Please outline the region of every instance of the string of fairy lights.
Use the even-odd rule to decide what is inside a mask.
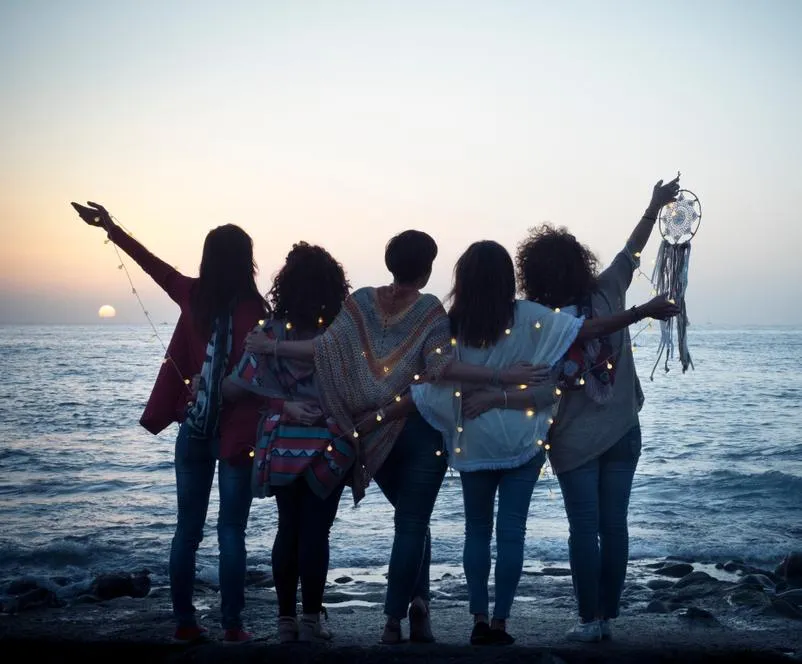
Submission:
[[[118,262],[118,269],[124,272],[132,292],[152,330],[154,338],[158,340],[164,351],[163,363],[169,363],[173,366],[191,395],[191,379],[183,375],[177,364],[171,356],[138,292],[125,262],[116,244],[108,237],[103,244],[112,243]],[[327,451],[332,453],[333,447],[332,443],[350,436],[354,441],[360,438],[359,429],[374,419],[378,424],[385,419],[384,409],[391,407],[394,402],[400,402],[409,391],[412,385],[421,383],[421,375],[415,374],[411,383],[401,392],[371,414],[354,423],[350,433],[342,433],[328,444]],[[586,369],[579,375],[577,381],[580,386],[585,385],[585,377],[598,368],[606,364],[607,369],[611,369],[622,349],[617,353]],[[554,401],[551,407],[551,414],[547,422],[550,428],[554,425],[563,392],[562,388],[554,386]],[[458,441],[454,449],[455,454],[461,454],[463,450],[463,443],[458,442],[464,430],[462,408],[458,407],[457,432]],[[652,321],[650,320],[631,336],[632,350],[636,349],[633,342],[646,330],[652,328]],[[552,445],[546,440],[539,438],[532,443],[548,452]],[[547,458],[540,472],[541,478],[553,475]],[[653,280],[638,267],[635,272],[636,277],[645,279],[653,286]],[[109,215],[110,219],[133,238],[134,236],[116,217]],[[536,409],[530,406],[521,412],[527,418],[535,417]],[[459,388],[454,388],[454,399],[462,399],[462,393]],[[445,352],[441,346],[431,351],[439,355]],[[535,330],[542,330],[542,323],[537,320],[534,325]],[[292,322],[285,322],[286,331],[292,330]],[[456,347],[458,343],[457,338],[451,338],[451,346]],[[445,452],[439,448],[435,453],[439,457]],[[512,335],[512,330],[508,328],[504,331],[507,336]],[[517,389],[526,390],[529,385],[519,385]],[[551,311],[556,314],[561,313],[558,306]],[[318,320],[318,325],[323,325],[324,321],[322,316]],[[384,373],[390,372],[389,367],[384,366]],[[266,322],[262,320],[258,322],[261,328]],[[249,456],[253,457],[255,453],[252,448]],[[101,215],[96,221],[103,220],[105,226],[105,221]],[[634,257],[639,258],[641,253],[637,252]],[[553,497],[551,487],[548,494]],[[652,296],[657,292],[652,289]],[[106,227],[107,233],[112,229]]]

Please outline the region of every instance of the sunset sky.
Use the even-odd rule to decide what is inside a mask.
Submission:
[[[382,249],[390,235],[407,228],[426,229],[441,245],[430,290],[445,296],[456,257],[475,239],[496,239],[513,251],[530,226],[545,221],[568,226],[608,263],[643,212],[655,181],[683,171],[682,183],[700,196],[704,218],[692,252],[688,305],[691,322],[746,325],[802,323],[798,298],[802,281],[802,119],[802,39],[802,1],[790,1],[477,2],[352,1],[2,0],[0,15],[0,323],[97,323],[100,305],[114,305],[118,322],[141,323],[145,320],[102,232],[82,224],[68,202],[100,201],[156,253],[188,274],[196,274],[204,235],[213,226],[233,221],[254,237],[262,291],[295,240],[323,244],[343,263],[354,286],[386,283]],[[133,280],[157,321],[175,321],[177,308],[134,267]],[[648,270],[658,245],[656,233],[643,257]],[[632,290],[632,304],[649,296],[645,283]]]

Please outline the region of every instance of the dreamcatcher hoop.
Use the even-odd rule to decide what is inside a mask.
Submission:
[[[700,226],[702,215],[701,205],[697,196],[690,190],[683,189],[678,192],[677,201],[664,205],[658,215],[658,227],[661,235],[666,242],[673,245],[680,245],[688,243],[696,234]]]
[[[660,322],[661,336],[657,359],[652,370],[650,380],[654,380],[654,374],[661,360],[665,354],[664,370],[669,372],[669,362],[673,357],[676,349],[684,374],[688,368],[694,369],[687,341],[687,328],[689,324],[685,300],[685,293],[687,288],[691,245],[691,241],[698,231],[702,216],[701,204],[697,196],[689,190],[682,189],[678,193],[676,201],[666,204],[658,213],[658,228],[663,239],[655,263],[652,282],[657,292],[674,302],[680,307],[680,314],[674,318]]]

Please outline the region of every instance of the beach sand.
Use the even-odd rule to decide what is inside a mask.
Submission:
[[[341,575],[327,589],[326,602],[335,639],[329,645],[278,645],[275,626],[276,602],[269,573],[254,571],[250,572],[245,619],[256,640],[236,647],[219,643],[222,635],[217,623],[219,595],[213,585],[198,583],[195,601],[202,623],[210,629],[210,642],[186,646],[173,644],[169,592],[165,586],[153,587],[145,598],[120,597],[101,601],[87,594],[59,607],[29,609],[0,613],[0,644],[4,653],[23,645],[26,658],[36,661],[111,661],[116,660],[217,662],[221,661],[312,662],[399,662],[413,659],[434,662],[674,662],[802,662],[802,613],[797,617],[794,602],[776,600],[783,594],[795,602],[798,592],[781,580],[774,588],[764,585],[777,578],[772,572],[738,564],[729,572],[713,565],[671,560],[633,563],[612,642],[585,645],[567,642],[564,633],[571,625],[575,611],[570,578],[563,567],[525,571],[507,630],[518,639],[514,646],[475,648],[467,645],[472,625],[467,608],[467,589],[463,578],[446,572],[433,580],[432,619],[437,645],[379,646],[378,641],[383,624],[381,605],[385,587],[379,578]]]

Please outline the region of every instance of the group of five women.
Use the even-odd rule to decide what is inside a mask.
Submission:
[[[570,528],[569,551],[579,618],[568,638],[594,642],[611,636],[611,620],[616,618],[628,559],[627,508],[641,444],[638,415],[643,399],[633,361],[627,326],[645,318],[667,319],[679,310],[663,296],[627,310],[626,293],[661,206],[676,199],[679,183],[655,184],[649,206],[614,262],[599,274],[593,254],[564,229],[537,227],[519,247],[516,264],[502,246],[491,240],[473,243],[457,261],[448,312],[438,298],[424,293],[437,253],[437,243],[426,233],[409,229],[389,240],[384,261],[393,278],[389,285],[352,291],[342,266],[323,248],[302,242],[292,247],[265,300],[256,289],[252,239],[236,225],[220,226],[206,236],[198,279],[187,277],[155,256],[120,228],[100,204],[73,205],[85,223],[105,229],[110,240],[131,256],[180,307],[181,314],[140,423],[154,434],[179,421],[175,455],[178,519],[170,555],[170,577],[177,641],[192,641],[205,635],[192,603],[196,551],[201,540],[216,465],[220,495],[218,526],[222,626],[227,643],[251,639],[242,622],[246,565],[245,533],[252,497],[275,496],[279,521],[271,558],[279,608],[278,631],[281,642],[330,640],[332,634],[321,619],[329,559],[329,535],[345,485],[358,503],[373,480],[394,508],[394,539],[389,564],[382,643],[402,642],[401,621],[408,616],[410,641],[433,642],[429,602],[430,518],[448,465],[460,472],[466,524],[463,561],[474,623],[471,644],[512,644],[506,623],[521,574],[529,503],[547,453],[561,486]],[[498,500],[494,605],[490,614],[488,589],[495,496]],[[296,615],[300,582],[302,613]]]

